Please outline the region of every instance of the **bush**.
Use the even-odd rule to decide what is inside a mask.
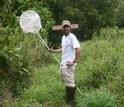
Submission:
[[[112,41],[110,40],[116,39],[114,40],[120,39],[124,37],[124,30],[122,29],[118,29],[117,27],[113,28],[112,28],[106,27],[108,28],[103,28],[98,32],[96,32],[93,34],[93,38],[91,39],[95,40],[99,39],[97,40],[107,40]]]

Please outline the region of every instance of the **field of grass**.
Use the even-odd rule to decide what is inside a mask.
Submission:
[[[124,36],[120,37],[111,39],[96,38],[91,41],[89,41],[81,43],[81,54],[79,60],[78,60],[75,72],[75,78],[76,84],[80,90],[83,94],[82,96],[77,90],[76,93],[76,97],[77,107],[124,107],[124,71],[123,73],[124,67]],[[30,86],[22,91],[21,95],[11,100],[5,98],[3,106],[6,107],[69,107],[66,103],[64,98],[65,96],[65,88],[61,80],[59,72],[59,66],[55,60],[51,57],[50,61],[41,67],[32,67],[33,72],[31,74]],[[60,55],[56,54],[55,54],[59,60],[60,60]]]

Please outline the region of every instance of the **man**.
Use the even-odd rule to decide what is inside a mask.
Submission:
[[[71,33],[71,25],[70,21],[66,20],[65,19],[62,23],[62,30],[64,34],[62,38],[62,49],[49,49],[50,52],[57,53],[62,53],[62,59],[60,67],[61,75],[63,81],[66,88],[68,103],[72,103],[74,101],[74,97],[76,88],[74,80],[74,71],[76,64],[77,61],[79,57],[81,49],[80,50],[80,45],[75,35]]]

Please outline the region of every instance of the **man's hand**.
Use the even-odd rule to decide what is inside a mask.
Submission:
[[[74,65],[75,63],[72,61],[67,61],[67,66],[69,66],[69,67]]]
[[[49,53],[53,53],[53,49],[48,49]]]

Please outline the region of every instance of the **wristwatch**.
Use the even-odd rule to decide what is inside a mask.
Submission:
[[[76,61],[73,61],[73,63],[76,63]]]

